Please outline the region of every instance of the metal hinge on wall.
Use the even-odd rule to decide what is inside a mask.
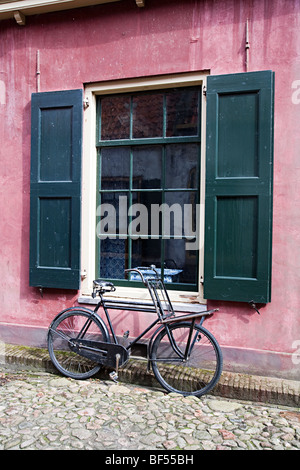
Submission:
[[[260,311],[259,311],[257,306],[255,302],[252,300],[247,303],[251,306],[249,307],[253,308],[260,316]]]
[[[89,104],[89,100],[87,96],[85,99],[84,97],[83,104],[84,109],[87,109],[88,108],[90,103]]]
[[[81,278],[82,280],[86,279],[87,275],[87,273],[85,269],[81,271]]]

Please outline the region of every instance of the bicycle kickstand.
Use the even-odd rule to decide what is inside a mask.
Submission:
[[[120,354],[116,354],[116,369],[110,373],[109,374],[110,379],[114,381],[116,384],[118,381],[118,373],[120,357],[121,357]]]

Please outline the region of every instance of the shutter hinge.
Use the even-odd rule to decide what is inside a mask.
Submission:
[[[89,100],[87,96],[85,99],[84,97],[83,104],[84,110],[88,108],[90,103],[89,104]]]
[[[249,307],[252,307],[260,316],[260,312],[257,307],[255,302],[252,300],[247,303],[251,306]]]
[[[206,96],[207,92],[206,86],[203,86],[203,95]]]

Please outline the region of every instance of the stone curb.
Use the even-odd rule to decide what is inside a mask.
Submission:
[[[227,398],[295,407],[300,407],[300,382],[270,377],[264,377],[223,371],[218,384],[209,394],[212,395]],[[2,344],[0,352],[0,365],[15,368],[33,368],[55,373],[58,373],[51,361],[47,350],[40,348],[33,348],[25,346]],[[147,372],[147,362],[133,359],[131,359],[126,366],[119,370],[119,381],[121,382],[147,386],[157,388],[159,385],[152,373]],[[108,379],[108,371],[103,368],[98,375],[99,378]]]

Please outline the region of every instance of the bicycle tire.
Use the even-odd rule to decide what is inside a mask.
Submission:
[[[182,323],[174,323],[163,329],[158,333],[155,339],[150,353],[150,357],[154,374],[156,378],[162,387],[169,392],[175,392],[185,396],[193,395],[199,397],[207,393],[214,388],[218,381],[222,372],[223,361],[221,349],[213,335],[206,329],[197,325],[194,325],[192,337],[195,341],[191,353],[186,361],[182,360],[172,347],[168,338],[167,327],[174,339],[179,350],[184,352],[186,343],[192,323],[184,322]]]
[[[71,350],[69,346],[71,340],[77,337],[78,333],[86,322],[90,320],[90,325],[84,335],[84,339],[92,339],[96,341],[102,341],[111,342],[105,330],[97,318],[87,311],[74,309],[60,314],[55,318],[50,327],[48,332],[47,341],[49,354],[52,362],[59,371],[65,376],[76,379],[86,379],[91,377],[97,373],[101,368],[101,364],[79,355]]]

